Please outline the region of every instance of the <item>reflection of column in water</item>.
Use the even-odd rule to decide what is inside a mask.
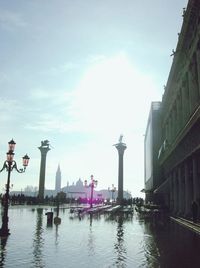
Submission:
[[[6,248],[5,249],[7,241],[7,237],[3,238],[1,238],[1,242],[0,255],[0,267],[4,267],[5,262]]]
[[[90,212],[90,226],[88,236],[88,255],[90,256],[94,256],[95,250],[94,241],[94,237],[92,227],[92,222],[93,216]]]
[[[37,213],[36,228],[35,233],[33,241],[33,249],[34,263],[35,267],[41,267],[39,268],[45,267],[44,263],[42,249],[43,251],[44,240],[42,236],[43,234],[43,230],[42,226],[43,222],[43,208],[39,208],[37,209]]]
[[[124,241],[124,232],[123,219],[123,215],[117,218],[118,223],[117,228],[117,240],[115,244],[114,243],[114,248],[117,255],[117,257],[115,263],[117,266],[118,267],[125,267],[126,265],[125,260],[126,262],[126,256],[127,252]]]
[[[55,225],[56,229],[55,234],[55,245],[57,246],[59,244],[59,240],[58,227],[60,225],[56,224]]]
[[[88,214],[90,215],[90,226],[92,226],[92,223],[93,217],[92,213]]]

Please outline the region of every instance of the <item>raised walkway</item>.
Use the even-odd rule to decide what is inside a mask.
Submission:
[[[188,220],[180,217],[176,217],[170,216],[170,219],[189,229],[194,232],[195,232],[200,235],[200,222],[195,223],[191,220]]]

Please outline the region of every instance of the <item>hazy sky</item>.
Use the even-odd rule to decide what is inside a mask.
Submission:
[[[143,147],[144,137],[151,101],[161,100],[163,92],[163,85],[166,84],[172,61],[171,52],[176,46],[182,23],[182,10],[187,4],[187,0],[81,0],[0,0],[0,114],[1,137],[0,142],[0,158],[3,166],[7,150],[7,142],[13,138],[16,142],[15,159],[21,168],[21,158],[26,152],[30,157],[30,164],[25,174],[19,174],[13,170],[11,177],[11,182],[14,190],[20,190],[29,185],[38,186],[39,182],[40,156],[39,146],[41,141],[48,139],[53,148],[47,153],[46,188],[55,189],[55,175],[59,162],[61,167],[62,177],[62,187],[79,179],[89,179],[92,173],[98,181],[98,189],[106,189],[113,184],[117,187],[118,171],[118,158],[117,151],[113,144],[117,143],[121,132],[124,136],[123,141],[128,145],[124,155],[124,189],[131,191],[133,196],[141,196],[140,192],[144,184],[144,164]],[[2,191],[7,179],[7,175],[5,171],[0,174],[0,191]]]

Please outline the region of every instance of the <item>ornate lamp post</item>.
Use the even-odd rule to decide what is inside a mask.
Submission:
[[[23,168],[19,169],[17,168],[17,164],[15,160],[14,159],[14,151],[16,143],[15,143],[13,139],[8,143],[9,146],[7,154],[7,161],[6,159],[1,170],[0,171],[1,172],[5,169],[8,173],[6,188],[6,192],[3,198],[3,204],[2,202],[3,208],[2,225],[0,229],[0,236],[5,236],[5,237],[9,235],[8,222],[9,221],[8,214],[9,200],[10,180],[11,171],[14,169],[19,173],[21,173],[25,172],[26,168],[28,165],[29,159],[30,159],[27,154],[22,158],[23,160]]]
[[[91,181],[89,185],[87,184],[87,180],[83,181],[85,182],[85,187],[90,188],[91,188],[91,193],[90,204],[90,208],[92,208],[93,193],[94,189],[97,185],[98,181],[96,179],[95,181],[92,174],[91,177]]]
[[[112,201],[111,202],[113,206],[113,200],[114,194],[116,190],[116,186],[115,188],[113,183],[112,185],[112,188],[108,187],[108,192],[111,192],[111,197]]]

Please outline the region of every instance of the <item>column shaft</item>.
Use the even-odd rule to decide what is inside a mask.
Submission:
[[[181,215],[183,214],[183,203],[184,197],[183,199],[184,194],[183,189],[183,185],[181,175],[181,167],[178,167],[178,186],[179,198],[178,203],[179,201],[178,214]]]
[[[189,170],[188,163],[186,160],[184,165],[185,175],[185,217],[189,217],[191,214],[191,206],[190,193],[190,189],[189,174]]]

